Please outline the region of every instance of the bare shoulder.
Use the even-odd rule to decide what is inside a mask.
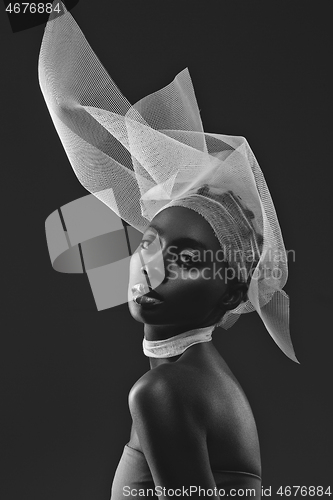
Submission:
[[[161,444],[162,436],[175,439],[179,442],[196,443],[200,449],[207,447],[211,464],[217,469],[245,470],[260,475],[260,453],[256,426],[249,403],[239,383],[223,365],[214,367],[197,365],[189,363],[171,363],[161,365],[143,375],[133,386],[129,395],[129,406],[135,430],[138,434],[141,448],[148,450],[155,443]]]
[[[161,365],[145,373],[133,386],[129,394],[129,405],[131,413],[137,409],[150,411],[156,404],[160,409],[165,407],[188,410],[200,414],[200,421],[211,421],[215,417],[224,418],[229,422],[235,421],[230,417],[238,415],[244,415],[248,418],[252,415],[248,401],[240,385],[227,366],[222,364],[216,365],[212,364],[200,365],[189,362],[175,362]]]
[[[216,412],[216,401],[223,405],[224,391],[217,379],[215,373],[207,372],[185,363],[172,363],[161,365],[146,373],[134,384],[129,394],[129,407],[133,417],[138,416],[144,418],[148,413],[156,418],[160,415],[165,419],[179,418],[184,415],[192,419],[192,424],[196,419],[202,425],[212,416],[212,412]]]
[[[142,408],[146,406],[151,408],[153,404],[157,404],[161,407],[171,403],[179,403],[179,399],[184,400],[191,398],[184,396],[189,394],[190,387],[193,387],[190,383],[192,370],[189,367],[173,363],[162,365],[151,370],[144,374],[132,387],[129,394],[129,405],[131,412],[138,408]]]
[[[215,484],[210,461],[211,457],[207,445],[205,427],[198,416],[198,412],[190,409],[194,391],[190,386],[192,367],[182,364],[171,363],[161,365],[149,371],[135,383],[129,394],[129,404],[133,420],[133,424],[137,438],[136,446],[144,453],[155,484],[165,486],[166,488],[183,487],[194,484],[199,484],[208,489],[214,488]]]

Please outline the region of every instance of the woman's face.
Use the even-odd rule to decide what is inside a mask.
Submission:
[[[229,288],[225,278],[226,265],[223,260],[223,255],[219,242],[210,225],[202,216],[190,209],[183,207],[170,207],[157,214],[145,231],[138,251],[132,256],[130,268],[129,301],[129,308],[133,318],[146,324],[155,325],[171,325],[183,327],[196,328],[213,325],[221,317],[222,305],[222,300]],[[152,303],[152,299],[138,298],[139,304],[133,300],[133,296],[147,294],[157,300]]]

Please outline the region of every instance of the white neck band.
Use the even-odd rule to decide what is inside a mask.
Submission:
[[[143,351],[146,356],[154,358],[167,358],[179,355],[191,346],[198,343],[207,342],[212,340],[212,333],[215,328],[215,325],[209,327],[196,329],[188,331],[164,340],[150,341],[143,338]]]

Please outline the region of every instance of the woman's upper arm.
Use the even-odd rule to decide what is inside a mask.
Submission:
[[[191,498],[200,498],[193,488],[200,487],[206,489],[212,489],[216,486],[210,465],[206,441],[206,435],[203,423],[199,419],[198,412],[194,412],[188,394],[183,394],[175,387],[173,382],[162,376],[154,379],[151,377],[138,384],[134,391],[130,394],[129,403],[134,425],[143,451],[154,479],[155,487],[175,490],[192,488],[191,492]],[[214,495],[209,498],[217,499],[218,495]]]

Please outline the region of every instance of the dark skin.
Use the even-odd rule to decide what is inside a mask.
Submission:
[[[150,358],[150,370],[139,379],[132,388],[129,395],[129,405],[133,421],[129,446],[144,453],[156,485],[172,488],[180,488],[195,485],[214,489],[215,483],[212,470],[241,471],[261,475],[259,446],[256,426],[251,409],[242,388],[211,341],[191,346],[182,355],[169,358]],[[133,302],[128,303],[133,318],[144,323],[145,338],[149,340],[165,339],[189,330],[214,325],[226,311],[235,308],[246,296],[246,286],[238,283],[229,283],[225,278],[226,263],[221,260],[220,244],[208,222],[194,211],[183,207],[169,207],[155,217],[143,236],[142,252],[151,252],[148,263],[142,270],[142,262],[135,255],[131,264],[131,286],[148,277],[153,282],[161,271],[161,256],[163,261],[165,276],[155,290],[164,302],[152,308],[145,308]],[[149,248],[158,235],[161,251],[158,259]],[[212,251],[207,259],[203,246]],[[192,258],[194,254],[202,259],[194,263]]]

